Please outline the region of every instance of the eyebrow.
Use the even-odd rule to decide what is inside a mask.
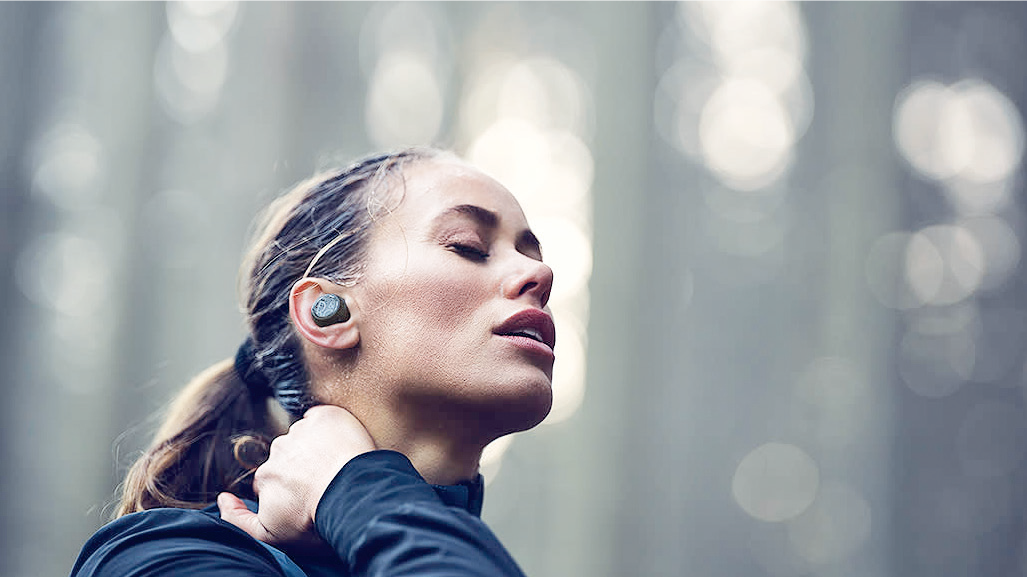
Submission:
[[[467,216],[481,225],[490,229],[494,229],[498,227],[500,219],[499,215],[495,212],[476,205],[466,204],[461,204],[449,208],[440,214],[438,218],[442,218],[451,215]],[[542,251],[540,242],[532,231],[525,229],[518,237],[518,245],[521,246],[527,245],[527,248],[536,251],[541,257]]]
[[[450,208],[443,212],[440,216],[444,216],[452,214],[468,216],[482,225],[488,228],[496,228],[499,223],[499,217],[497,213],[476,205],[462,204]]]

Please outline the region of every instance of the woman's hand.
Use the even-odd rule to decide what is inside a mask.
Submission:
[[[268,460],[255,471],[254,488],[259,500],[259,514],[250,512],[239,498],[229,493],[220,494],[217,501],[222,518],[257,539],[272,545],[293,545],[314,544],[320,541],[314,530],[314,516],[321,497],[339,470],[352,458],[375,449],[374,442],[364,427],[351,413],[337,406],[321,405],[309,409],[302,418],[293,424],[287,434],[278,437],[272,442]]]

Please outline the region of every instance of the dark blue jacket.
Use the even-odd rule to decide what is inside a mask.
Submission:
[[[480,475],[475,481],[453,486],[433,486],[424,481],[404,455],[390,451],[376,451],[354,458],[338,473],[321,499],[316,514],[316,529],[332,550],[318,553],[285,553],[252,538],[243,531],[220,519],[216,506],[201,510],[162,508],[129,514],[104,526],[85,544],[71,573],[72,577],[147,577],[178,575],[218,576],[390,576],[524,576],[512,558],[480,518],[484,489]]]

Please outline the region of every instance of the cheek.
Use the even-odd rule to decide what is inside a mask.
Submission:
[[[445,340],[458,339],[461,335],[461,329],[471,328],[483,322],[481,307],[487,300],[487,290],[483,285],[470,282],[471,278],[456,276],[440,278],[436,275],[415,282],[420,320],[424,323],[438,328],[441,332],[433,337]]]
[[[379,283],[376,291],[378,295],[376,309],[381,320],[388,319],[387,325],[382,327],[380,338],[404,336],[403,340],[413,344],[423,343],[426,348],[434,348],[440,344],[465,339],[485,338],[489,320],[482,309],[492,292],[487,283],[464,270],[446,270],[454,267],[429,267],[410,269],[397,278]],[[417,351],[407,351],[415,355]]]

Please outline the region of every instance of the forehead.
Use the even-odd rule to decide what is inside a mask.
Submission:
[[[405,187],[402,200],[393,215],[409,225],[424,224],[431,222],[438,215],[455,206],[466,205],[477,206],[497,214],[500,227],[521,230],[527,229],[528,225],[520,205],[510,192],[501,184],[472,166],[457,161],[438,160],[419,163],[408,168],[404,173]]]

